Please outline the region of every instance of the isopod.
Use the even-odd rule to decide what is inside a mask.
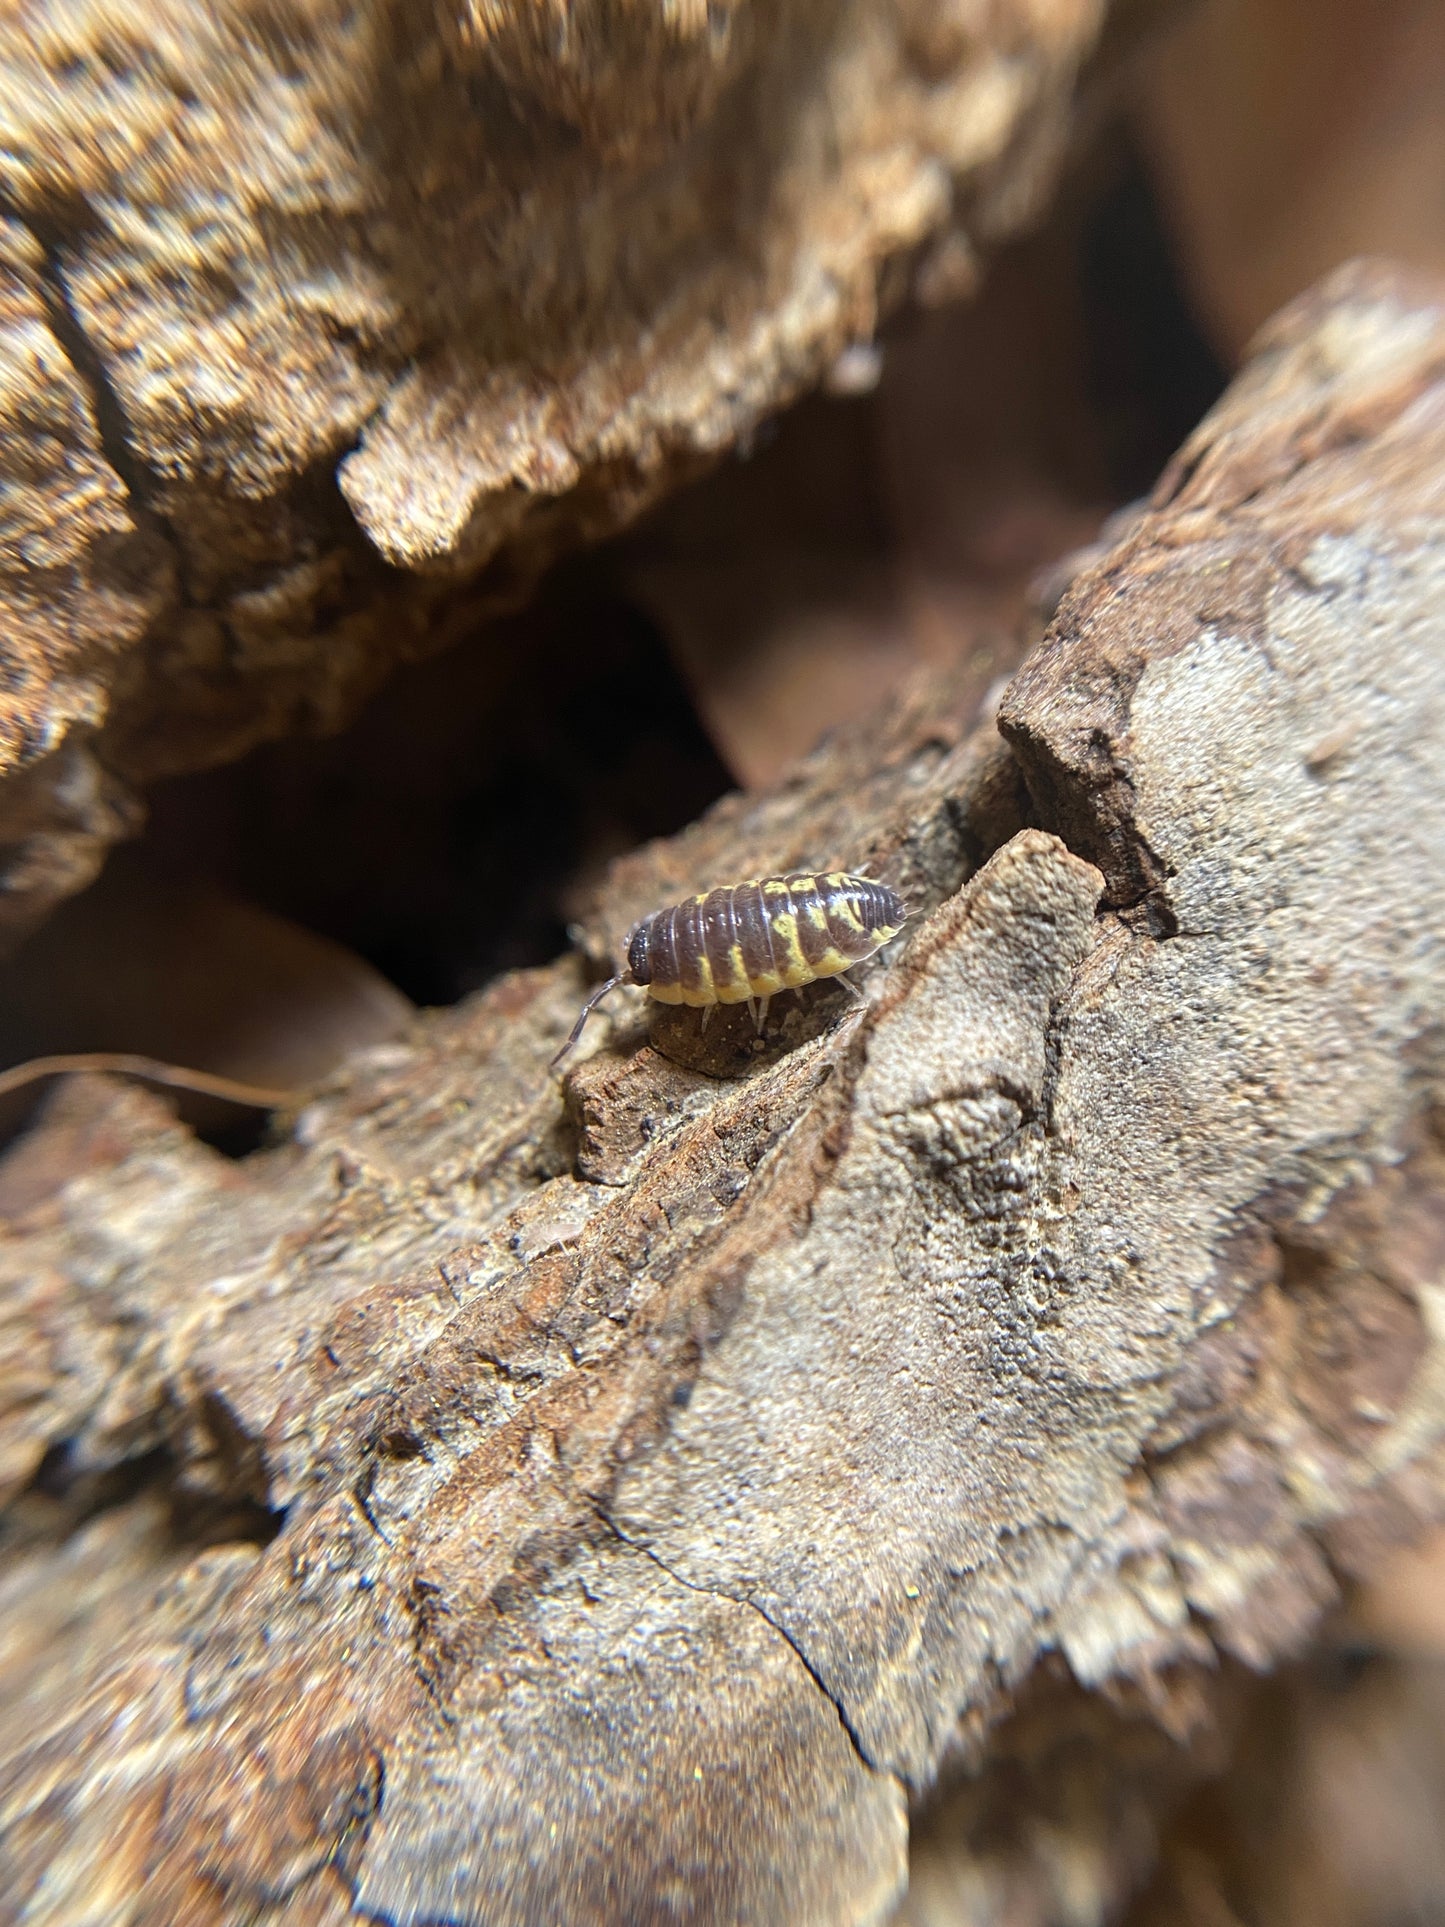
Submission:
[[[583,1007],[565,1044],[552,1061],[556,1069],[578,1042],[589,1014],[603,998],[624,983],[644,988],[657,1002],[701,1007],[706,1014],[713,1005],[747,1003],[760,1031],[773,995],[842,974],[883,948],[902,928],[908,917],[901,897],[887,885],[842,871],[823,874],[793,873],[719,887],[648,915],[629,934],[625,968],[593,992]]]

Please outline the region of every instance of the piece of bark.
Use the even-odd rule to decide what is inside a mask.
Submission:
[[[437,11],[417,0],[362,6],[283,0],[258,21],[244,5],[158,4],[31,9],[0,22],[0,213],[5,216],[0,458],[20,533],[3,562],[0,716],[0,940],[15,938],[93,873],[150,780],[224,760],[288,731],[337,727],[392,667],[505,604],[560,550],[608,531],[734,445],[861,344],[938,248],[967,254],[1024,224],[1047,194],[1068,132],[1075,77],[1094,44],[1105,0],[1013,0],[966,16],[949,0],[877,8],[812,0],[510,0]]]
[[[1017,1712],[1064,1733],[1060,1668],[1108,1747],[1109,1708],[1127,1701],[1145,1767],[1075,1843],[1110,1905],[1146,1870],[1137,1823],[1200,1762],[1196,1730],[1230,1674],[1301,1650],[1346,1573],[1445,1511],[1445,1359],[1438,1305],[1445,1216],[1441,1012],[1445,981],[1445,294],[1380,268],[1357,268],[1283,315],[1117,547],[1083,571],[1000,711],[1011,750],[932,686],[875,727],[840,735],[770,797],[725,803],[684,836],[620,864],[589,928],[600,952],[647,906],[710,880],[811,861],[871,865],[930,913],[857,1010],[749,1074],[716,1081],[598,1024],[569,1076],[571,1111],[545,1072],[582,989],[574,962],[513,977],[341,1075],[275,1148],[231,1165],[188,1139],[151,1095],[88,1082],[59,1093],[27,1143],[28,1203],[2,1248],[10,1314],[1,1456],[18,1556],[6,1601],[17,1625],[52,1602],[67,1560],[84,1576],[38,1679],[0,1678],[18,1713],[0,1779],[1,1892],[39,1921],[112,1906],[133,1922],[875,1921],[904,1891],[908,1803],[967,1764],[984,1793],[1008,1772],[1014,1845],[991,1864],[1048,1919],[1049,1894]],[[151,1600],[140,1584],[157,1492],[176,1509]],[[986,1833],[961,1821],[960,1880],[982,1868]],[[116,1508],[126,1468],[153,1485]]]
[[[136,523],[123,482],[104,455],[91,397],[51,326],[43,280],[44,250],[18,221],[0,218],[0,785],[0,842],[4,843],[0,941],[11,923],[29,923],[93,878],[108,844],[135,828],[138,807],[96,758],[89,744],[108,709],[111,693],[132,675],[142,636],[173,590],[165,549]]]

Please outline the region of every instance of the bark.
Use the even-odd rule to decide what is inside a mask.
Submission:
[[[1445,293],[1380,267],[1354,267],[1285,313],[1129,526],[1080,569],[993,722],[923,684],[882,721],[836,738],[771,795],[730,799],[683,836],[620,863],[590,925],[600,955],[642,909],[719,878],[823,862],[872,869],[926,913],[857,1009],[806,996],[756,1046],[746,1025],[644,1032],[640,1009],[601,1019],[560,1092],[545,1070],[584,989],[578,960],[516,976],[353,1065],[299,1113],[286,1140],[237,1164],[198,1146],[151,1096],[98,1080],[68,1086],[0,1169],[8,1314],[3,1455],[12,1546],[5,1586],[4,1905],[34,1921],[216,1922],[862,1921],[984,1918],[999,1893],[1027,1920],[1099,1917],[1147,1867],[1139,1831],[1207,1756],[1200,1732],[1239,1674],[1303,1649],[1345,1580],[1445,1510],[1445,1105],[1445,599]],[[925,1878],[905,1897],[910,1805],[942,1786]],[[1073,1800],[1080,1734],[1111,1767],[1090,1813]]]
[[[290,730],[336,727],[391,668],[505,602],[558,550],[606,531],[749,435],[760,420],[870,343],[880,310],[913,284],[942,295],[969,285],[977,247],[1019,228],[1046,194],[1068,129],[1072,86],[1098,30],[1104,0],[1009,0],[968,17],[947,0],[878,7],[829,1],[515,0],[436,10],[422,0],[289,0],[263,7],[158,4],[24,10],[0,27],[0,471],[7,499],[0,551],[0,847],[0,939],[23,931],[95,873],[109,844],[135,824],[138,788],[162,775],[207,766]]]

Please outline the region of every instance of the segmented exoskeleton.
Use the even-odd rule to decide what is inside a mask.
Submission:
[[[559,1064],[577,1042],[591,1010],[623,982],[642,987],[657,1001],[709,1009],[713,1005],[747,1003],[760,1030],[772,995],[840,975],[879,950],[899,932],[907,918],[903,900],[887,885],[842,872],[819,874],[797,873],[724,886],[648,915],[630,932],[625,968],[591,995],[553,1065]]]

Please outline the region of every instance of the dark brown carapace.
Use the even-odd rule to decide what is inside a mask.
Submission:
[[[771,996],[843,973],[887,944],[902,928],[907,916],[901,897],[885,884],[841,872],[819,874],[798,873],[723,886],[647,916],[630,932],[626,968],[592,994],[553,1064],[555,1069],[578,1042],[588,1015],[600,1000],[624,982],[644,988],[656,1001],[700,1007],[747,1002],[760,1029]]]

